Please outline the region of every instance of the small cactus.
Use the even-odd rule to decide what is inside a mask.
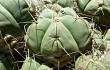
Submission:
[[[19,70],[53,70],[53,69],[49,67],[44,64],[41,64],[33,59],[29,57],[27,57],[24,62],[21,69]]]

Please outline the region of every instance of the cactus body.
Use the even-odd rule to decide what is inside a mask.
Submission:
[[[72,7],[73,5],[73,1],[71,0],[44,0],[42,1],[46,3],[49,4],[47,3],[53,4],[57,4],[63,7]]]
[[[29,57],[27,57],[24,62],[21,69],[19,70],[53,70],[53,69],[43,64],[41,64],[37,62],[33,59]]]
[[[76,55],[78,51],[81,51],[86,49],[88,44],[89,44],[91,39],[90,35],[89,26],[88,22],[83,19],[80,18],[76,19],[75,20],[76,15],[78,17],[77,15],[72,9],[68,8],[64,8],[63,13],[61,12],[60,11],[58,15],[60,15],[61,16],[54,15],[57,13],[50,14],[52,10],[43,10],[46,12],[42,12],[40,16],[41,16],[38,20],[38,24],[32,23],[34,24],[30,25],[27,31],[27,33],[25,37],[25,40],[29,46],[30,50],[34,52],[35,53],[40,53],[40,55],[42,55],[44,60],[48,60],[48,61],[53,63],[56,64],[58,63],[58,61],[62,63],[66,61],[67,60],[69,60],[70,61],[73,57],[74,56]],[[88,48],[90,48],[89,46]],[[79,31],[76,31],[77,30]]]
[[[108,50],[110,47],[109,48],[110,42],[110,29],[108,29],[104,36],[103,36],[101,32],[97,30],[94,30],[93,34],[92,32],[93,40],[93,44],[94,44],[96,48],[101,49],[103,49]]]
[[[91,15],[99,18],[94,20],[99,21],[99,23],[103,24],[104,25],[110,25],[110,20],[109,22],[110,16],[109,17],[110,13],[110,8],[109,4],[110,6],[110,1],[108,0],[77,0],[77,1],[79,8],[82,12],[91,16]],[[105,19],[105,17],[106,17],[106,18]]]
[[[21,24],[21,22],[26,22],[28,19],[28,22],[31,18],[29,13],[27,12],[29,11],[28,6],[24,0],[9,0],[11,1],[4,0],[0,0],[0,9],[1,7],[0,12],[0,29],[3,34],[10,34],[14,36],[17,36],[22,35],[22,29],[19,27],[22,26],[22,28],[24,24]]]
[[[36,1],[36,3],[34,3],[36,6],[42,10],[48,8],[53,10],[57,12],[60,11],[61,8],[70,7],[70,8],[74,8],[73,0],[43,0],[41,1]]]
[[[75,63],[75,69],[78,70],[109,70],[110,68],[110,55],[109,57],[110,53],[109,55],[110,51],[106,52],[107,51],[103,51],[107,53],[101,54],[99,50],[95,50],[97,51],[93,52],[93,54],[89,55],[83,55],[77,58],[76,62]]]

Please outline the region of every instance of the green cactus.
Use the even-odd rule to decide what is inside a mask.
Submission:
[[[91,58],[93,57],[89,56],[80,56],[76,61],[75,65],[75,69],[78,70],[107,70],[106,67],[103,66],[105,65],[100,62],[95,60],[95,61],[92,59]]]
[[[75,63],[75,69],[78,70],[109,70],[110,68],[110,55],[109,57],[110,53],[109,55],[110,51],[106,52],[107,51],[103,51],[106,53],[100,54],[102,53],[98,50],[94,51],[96,52],[92,52],[94,53],[90,55],[83,55],[77,58],[76,62]]]
[[[51,3],[56,4],[54,3],[58,4],[63,7],[72,7],[73,5],[73,1],[71,0],[44,0],[42,1],[46,3],[49,4],[47,3],[53,4]]]
[[[27,57],[24,62],[21,69],[19,70],[53,70],[53,69],[49,67],[44,64],[41,64],[33,59],[29,57]]]
[[[69,8],[63,8],[64,10],[59,12],[59,14],[57,14],[53,11],[54,12],[53,14],[51,9],[50,11],[49,8],[47,11],[45,10],[42,12],[38,20],[38,24],[34,23],[29,26],[25,37],[25,40],[31,51],[37,54],[42,55],[43,59],[48,61],[54,64],[58,64],[58,62],[62,63],[67,62],[64,65],[68,63],[70,61],[72,61],[74,56],[80,51],[84,51],[86,49],[91,47],[86,46],[90,43],[91,40],[89,28],[89,22],[81,18],[79,18],[77,14],[72,9],[68,7]]]
[[[73,0],[43,0],[41,1],[37,1],[33,4],[37,5],[35,6],[41,9],[47,9],[48,8],[53,10],[57,12],[62,8],[69,7],[73,8],[74,7]]]
[[[110,15],[109,17],[110,13],[110,8],[109,4],[110,6],[110,1],[108,0],[77,0],[78,6],[81,11],[86,14],[94,16],[99,17],[99,19],[95,19],[96,21],[100,21],[98,22],[105,25],[110,25],[109,22],[110,24],[109,18],[110,20]],[[105,17],[106,17],[106,18],[105,19]]]
[[[109,50],[110,49],[109,45],[110,47],[110,30],[109,28],[105,35],[103,39],[104,43],[104,45],[106,48],[106,50]]]
[[[22,22],[27,22],[28,19],[28,22],[31,18],[31,17],[28,11],[29,11],[29,10],[28,6],[24,0],[9,0],[11,1],[4,0],[0,0],[0,9],[1,7],[0,12],[0,29],[3,34],[10,34],[14,36],[17,36],[22,35],[22,29],[21,30],[20,26],[23,27],[24,24],[19,24]]]
[[[110,36],[109,38],[110,33],[110,29],[108,29],[106,33],[104,34],[106,35],[103,34],[99,31],[95,29],[91,34],[92,34],[93,41],[93,45],[95,45],[95,48],[107,50],[110,49],[109,44],[110,46]]]
[[[105,49],[105,47],[103,43],[104,43],[103,40],[103,34],[101,33],[102,32],[96,29],[93,29],[92,33],[91,34],[91,35],[93,39],[92,38],[93,44],[95,47],[95,48],[100,49]]]

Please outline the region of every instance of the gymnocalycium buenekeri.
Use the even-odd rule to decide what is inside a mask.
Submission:
[[[25,40],[27,45],[29,46],[30,50],[36,54],[40,55],[41,56],[43,60],[47,60],[48,62],[52,63],[57,66],[63,67],[65,65],[69,62],[73,61],[74,60],[73,57],[77,55],[77,53],[81,51],[85,51],[85,49],[90,48],[88,45],[91,41],[90,32],[89,27],[90,29],[89,22],[78,16],[75,12],[75,11],[68,7],[66,8],[62,8],[57,14],[55,11],[48,9],[44,9],[40,15],[38,20],[37,22],[39,23],[34,23],[29,26],[27,30],[27,32],[25,36]]]
[[[105,25],[110,25],[110,20],[109,22],[110,16],[109,17],[110,13],[110,0],[76,0],[78,4],[79,9],[84,13],[90,15],[88,16],[93,16],[94,18],[94,16],[97,18],[96,21],[99,21],[97,22]],[[106,18],[105,19],[105,17],[106,17]]]
[[[25,0],[7,0],[9,1],[5,0],[0,0],[0,31],[4,34],[9,34],[15,36],[19,36],[23,34],[22,31],[23,33],[22,28],[24,27],[24,23],[23,22],[27,23],[26,22],[28,23],[28,21],[30,21],[32,19],[29,13],[29,8]]]

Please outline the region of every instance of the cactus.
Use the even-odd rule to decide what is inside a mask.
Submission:
[[[33,59],[29,57],[27,57],[24,62],[21,69],[19,70],[53,70],[53,69],[49,67],[44,64],[41,64]]]
[[[106,48],[106,50],[109,50],[110,49],[109,44],[110,46],[110,29],[108,29],[103,39],[104,43],[104,45]]]
[[[79,17],[78,16],[75,12],[75,11],[68,7],[67,8],[63,8],[59,13],[60,14],[55,14],[57,13],[53,11],[48,9],[47,11],[45,10],[42,12],[38,20],[38,24],[34,23],[29,26],[25,37],[25,40],[31,51],[37,54],[42,55],[42,57],[43,59],[48,61],[56,65],[58,62],[62,63],[62,67],[70,61],[72,61],[74,56],[80,51],[84,51],[85,49],[90,48],[88,45],[89,44],[91,40],[89,28],[89,22]],[[65,62],[67,63],[64,63]]]
[[[0,29],[3,34],[10,34],[14,36],[17,36],[22,35],[22,29],[19,27],[22,26],[22,28],[24,24],[19,23],[21,22],[26,22],[28,19],[28,22],[31,18],[31,17],[28,11],[29,11],[29,9],[27,3],[23,0],[9,0],[11,1],[4,0],[0,0],[0,9],[1,7],[0,12]]]
[[[33,4],[37,5],[35,6],[41,9],[45,9],[48,8],[53,10],[57,12],[62,8],[69,7],[73,8],[74,7],[73,0],[43,0],[41,1],[37,1]]]
[[[105,49],[105,47],[103,43],[104,43],[103,40],[103,34],[101,33],[102,32],[96,29],[94,29],[91,34],[91,35],[93,39],[92,38],[93,44],[95,47],[95,48],[100,49]]]
[[[73,7],[73,1],[71,0],[44,0],[42,1],[46,4],[57,4],[63,7]]]
[[[80,56],[76,61],[75,65],[75,69],[78,70],[107,70],[105,66],[104,68],[104,64],[98,61],[92,59],[91,60],[92,56]]]
[[[101,31],[96,30],[95,29],[93,33],[91,33],[92,35],[93,41],[93,45],[95,45],[95,48],[107,50],[110,49],[109,44],[110,46],[110,36],[109,38],[110,33],[110,29],[108,29],[106,33],[105,34],[105,35],[100,32]]]
[[[110,68],[110,37],[109,39],[110,33],[110,27],[104,27],[110,25],[110,20],[109,22],[110,14],[109,7],[110,1],[108,0],[34,0],[36,1],[30,0],[0,0],[0,51],[0,70],[52,70],[56,69],[61,70],[59,69],[64,70],[68,68],[74,69],[74,67],[75,67],[75,70],[109,70]],[[24,37],[24,26],[25,28],[25,32],[26,32]],[[75,66],[73,66],[71,66],[71,64],[75,64]],[[103,29],[106,28],[107,32]],[[28,23],[32,23],[33,24],[28,24]],[[26,54],[26,59],[25,60],[25,56]],[[31,57],[27,57],[28,56],[33,56]],[[80,56],[78,55],[83,54]],[[25,26],[26,23],[26,28]],[[22,62],[20,63],[17,62]]]
[[[79,8],[83,13],[97,17],[99,17],[99,18],[95,20],[100,22],[99,23],[106,25],[110,25],[109,22],[110,24],[109,18],[110,20],[110,15],[109,17],[110,13],[110,8],[109,4],[110,6],[110,1],[108,0],[77,0],[78,6]],[[106,18],[105,19],[105,17],[106,17]]]
[[[110,68],[110,60],[109,62],[110,59],[110,55],[109,57],[110,53],[109,55],[110,51],[106,51],[108,52],[104,51],[103,55],[99,50],[95,50],[97,51],[93,52],[93,54],[89,55],[83,55],[77,58],[76,62],[75,63],[75,69],[78,70],[109,70]]]

